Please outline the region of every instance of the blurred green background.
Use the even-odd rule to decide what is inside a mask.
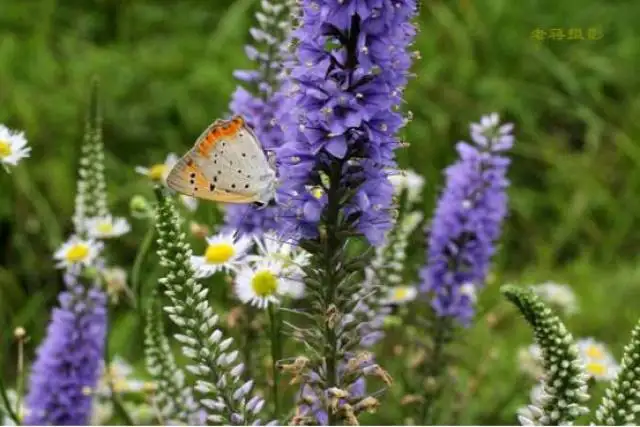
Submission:
[[[517,141],[511,170],[510,211],[493,279],[480,299],[483,313],[500,311],[514,320],[505,328],[489,328],[483,315],[466,335],[469,354],[499,354],[489,365],[462,422],[513,423],[515,408],[525,400],[531,383],[518,382],[516,399],[510,378],[516,378],[517,364],[514,356],[518,346],[530,343],[531,334],[497,293],[498,285],[507,282],[527,284],[550,280],[572,284],[577,293],[582,312],[566,321],[576,336],[593,336],[609,344],[618,357],[640,312],[640,270],[636,261],[640,240],[640,54],[640,3],[635,1],[555,0],[496,0],[424,1],[419,18],[420,32],[414,48],[422,54],[406,94],[407,109],[414,115],[402,136],[412,145],[399,154],[400,163],[426,176],[423,208],[430,214],[442,183],[442,169],[455,158],[454,142],[467,137],[468,123],[493,110],[516,124]],[[91,76],[98,76],[101,82],[108,186],[112,212],[127,216],[129,199],[135,194],[152,195],[148,183],[133,171],[135,166],[162,162],[169,151],[182,153],[212,120],[225,114],[235,83],[231,71],[252,66],[242,52],[258,1],[30,0],[0,0],[0,123],[26,132],[33,154],[9,175],[0,170],[0,331],[4,353],[12,358],[11,336],[14,326],[23,325],[31,335],[30,354],[41,338],[62,282],[50,254],[70,232],[77,164]],[[122,306],[114,312],[113,349],[139,365],[140,357],[136,319]],[[145,223],[133,221],[133,232],[110,246],[112,258],[129,267],[145,232]],[[152,254],[144,269],[144,280],[151,283],[158,275]],[[536,40],[533,35],[560,29],[565,38]],[[201,205],[197,216],[205,222],[216,216],[210,205]],[[5,359],[4,371],[11,379],[14,361]],[[579,29],[585,39],[569,40]],[[410,258],[416,265],[423,259],[421,254]],[[393,422],[393,413],[378,419]],[[401,390],[390,395],[399,400]]]

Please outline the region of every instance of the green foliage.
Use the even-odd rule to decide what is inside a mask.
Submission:
[[[520,311],[533,329],[536,342],[540,347],[542,351],[545,374],[543,382],[543,395],[538,402],[533,402],[527,414],[522,414],[518,417],[523,425],[562,425],[571,424],[581,415],[589,411],[582,404],[589,399],[586,381],[587,377],[582,363],[579,358],[573,338],[559,318],[530,290],[523,290],[508,285],[501,288],[504,294]]]

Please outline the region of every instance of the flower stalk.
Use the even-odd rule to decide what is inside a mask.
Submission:
[[[214,314],[207,298],[209,290],[196,281],[190,261],[192,252],[179,226],[180,220],[171,200],[159,186],[155,190],[158,201],[156,223],[161,264],[167,268],[167,274],[160,280],[171,303],[163,309],[180,331],[173,336],[182,346],[182,352],[191,362],[185,369],[196,378],[195,390],[203,397],[196,400],[199,408],[205,412],[207,421],[216,424],[246,425],[260,422],[258,417],[264,405],[264,400],[257,396],[251,396],[254,384],[254,380],[240,381],[244,368],[242,362],[236,362],[240,351],[233,349],[233,339],[224,337],[222,331],[217,328],[219,316]]]
[[[168,340],[165,333],[165,329],[157,305],[157,301],[154,297],[152,304],[148,307],[146,315],[145,340],[145,360],[147,368],[159,386],[153,398],[154,405],[158,410],[164,424],[168,421],[189,424],[195,410],[195,403],[190,391],[186,386],[184,373],[177,365]]]
[[[274,419],[280,419],[281,410],[280,405],[280,395],[279,391],[280,375],[280,371],[277,365],[282,358],[282,345],[280,337],[281,326],[280,315],[277,307],[273,304],[268,304],[268,311],[270,326],[271,365],[272,367],[272,397],[274,409]]]
[[[100,110],[98,92],[99,86],[96,78],[92,83],[88,112],[85,127],[84,138],[82,143],[75,202],[75,209],[73,219],[76,235],[87,236],[87,220],[91,218],[104,217],[109,216],[106,197],[106,186],[104,170],[104,146],[102,134],[102,118]]]
[[[611,383],[607,389],[601,403],[596,411],[596,420],[598,424],[607,425],[637,425],[640,418],[638,414],[640,414],[640,321],[632,331],[630,342],[625,348],[621,364],[621,368],[616,377]]]
[[[588,412],[588,408],[582,405],[589,399],[586,381],[588,377],[585,372],[583,363],[580,359],[573,338],[559,318],[530,290],[522,290],[510,285],[505,285],[501,289],[506,298],[518,308],[532,328],[536,342],[540,347],[542,351],[544,369],[543,392],[540,397],[519,414],[518,419],[522,425],[564,425],[575,422],[578,417]]]

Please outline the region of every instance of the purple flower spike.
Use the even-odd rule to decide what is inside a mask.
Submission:
[[[284,144],[276,150],[280,158],[289,158],[288,164],[281,164],[280,173],[283,184],[281,231],[295,234],[295,238],[317,238],[319,225],[328,208],[326,201],[310,210],[309,190],[323,187],[323,179],[330,181],[334,194],[342,192],[350,195],[339,208],[347,215],[351,227],[363,235],[374,245],[382,243],[385,234],[391,228],[392,188],[387,178],[389,169],[395,169],[394,151],[399,145],[395,134],[405,122],[397,108],[401,104],[403,90],[408,80],[411,56],[406,50],[416,34],[410,20],[416,12],[415,0],[303,0],[301,4],[302,14],[301,25],[293,34],[298,40],[298,62],[291,71],[291,79],[283,89],[290,101],[286,108],[279,109],[277,118],[284,132]],[[303,161],[305,166],[296,167]]]
[[[52,319],[48,327],[46,338],[37,350],[37,356],[32,368],[26,404],[28,411],[25,421],[25,425],[87,425],[90,419],[92,404],[92,394],[97,384],[104,352],[107,316],[105,294],[96,288],[88,290],[80,286],[76,286],[77,278],[69,272],[65,277],[67,291],[61,293],[59,297],[60,307],[53,310]]]
[[[503,221],[507,213],[507,199],[506,190],[509,184],[506,174],[510,160],[501,153],[513,146],[514,138],[511,134],[513,124],[499,125],[499,117],[495,113],[481,118],[481,124],[471,124],[471,135],[474,145],[463,142],[456,144],[460,159],[446,170],[446,186],[437,205],[430,231],[427,263],[421,272],[422,283],[421,290],[433,294],[432,305],[437,315],[454,318],[467,325],[473,316],[476,290],[483,285],[487,275],[491,258],[495,250],[495,244],[500,235]]]
[[[284,78],[288,52],[285,51],[286,41],[289,33],[286,20],[290,11],[286,6],[262,2],[262,11],[255,14],[261,29],[252,28],[250,32],[256,44],[264,47],[265,53],[253,46],[246,46],[245,51],[248,58],[257,64],[257,69],[250,71],[238,71],[233,75],[251,87],[250,91],[239,85],[232,97],[230,108],[234,114],[242,115],[258,136],[264,149],[271,151],[282,144],[283,134],[275,119],[275,113],[283,104],[284,95],[277,90]],[[267,231],[276,229],[276,217],[277,209],[273,207],[257,208],[251,205],[228,205],[225,211],[225,221],[228,229],[237,231],[241,234],[260,235]],[[273,48],[274,44],[280,48]]]

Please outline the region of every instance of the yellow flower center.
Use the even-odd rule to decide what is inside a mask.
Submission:
[[[152,166],[149,170],[148,175],[153,181],[162,181],[164,177],[164,175],[168,167],[164,164],[157,164]]]
[[[322,188],[320,187],[315,187],[311,190],[311,194],[317,199],[319,199],[323,196],[324,192]]]
[[[0,158],[5,158],[12,154],[12,152],[11,145],[7,142],[0,140]]]
[[[409,292],[407,288],[402,287],[398,287],[394,289],[393,294],[393,299],[396,300],[402,300],[406,298],[408,296]]]
[[[256,272],[252,280],[252,287],[256,295],[262,297],[266,297],[271,295],[275,293],[277,286],[277,279],[275,275],[271,272],[267,270],[263,270]]]
[[[102,222],[98,223],[97,227],[96,227],[98,232],[102,234],[109,234],[113,232],[113,227],[112,223],[108,222],[104,221],[106,222]]]
[[[601,349],[595,346],[589,346],[585,351],[586,355],[593,359],[600,360],[604,358],[604,355]]]
[[[235,253],[235,249],[231,244],[227,243],[218,243],[214,244],[210,244],[207,248],[204,256],[207,263],[212,264],[221,264],[227,262]]]
[[[66,254],[66,259],[71,262],[77,262],[81,261],[85,259],[89,253],[89,246],[84,243],[77,243],[69,248]]]
[[[601,363],[597,363],[593,362],[594,363],[587,363],[586,368],[587,372],[595,376],[603,376],[606,374],[607,370],[605,365]]]

